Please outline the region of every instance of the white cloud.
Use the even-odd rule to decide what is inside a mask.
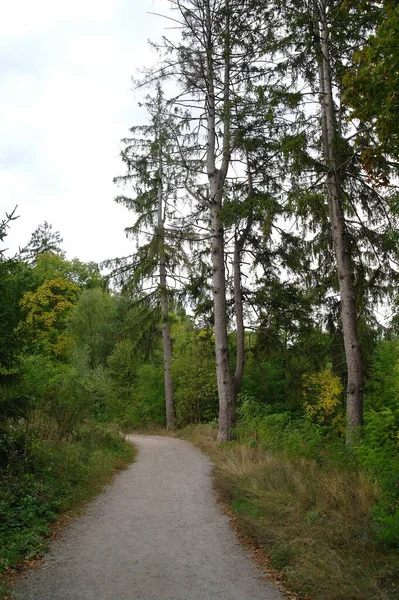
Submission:
[[[0,25],[0,83],[1,93],[0,108],[3,118],[0,127],[0,216],[18,204],[19,220],[12,225],[7,245],[14,250],[26,243],[37,225],[47,219],[64,237],[67,254],[86,260],[99,260],[128,253],[133,249],[125,239],[123,228],[131,222],[128,212],[111,201],[117,192],[112,182],[113,176],[123,173],[123,166],[118,158],[120,138],[126,135],[128,128],[142,118],[129,80],[137,68],[154,61],[154,56],[146,44],[146,38],[157,39],[165,24],[160,18],[146,14],[148,10],[165,12],[168,2],[145,0],[70,0],[66,2],[20,0],[3,6],[2,12],[6,14]]]
[[[122,4],[120,0],[42,0],[14,0],[10,2],[2,0],[2,19],[0,23],[0,36],[3,42],[19,40],[24,40],[28,37],[36,37],[44,34],[59,26],[72,25],[83,25],[89,23],[104,22],[112,17],[112,15]]]

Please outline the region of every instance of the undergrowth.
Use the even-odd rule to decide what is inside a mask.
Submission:
[[[270,565],[281,571],[287,586],[302,596],[307,596],[314,600],[396,600],[399,596],[398,553],[384,545],[379,538],[375,517],[375,508],[381,496],[381,488],[377,481],[341,448],[328,448],[308,439],[300,428],[292,432],[291,443],[284,450],[267,448],[259,437],[248,436],[238,426],[237,435],[242,440],[221,445],[216,444],[216,427],[209,425],[186,428],[182,435],[199,446],[210,455],[215,465],[214,472],[215,484],[236,515],[241,533],[251,538],[269,555]],[[281,428],[274,424],[276,440],[281,439]]]
[[[62,514],[81,505],[95,496],[116,468],[121,468],[134,459],[134,449],[116,431],[90,421],[80,425],[70,432],[61,432],[56,422],[47,415],[36,414],[25,420],[8,426],[7,435],[0,436],[0,449],[7,458],[7,465],[3,470],[0,485],[0,573],[25,561],[44,554],[51,531],[51,524]]]

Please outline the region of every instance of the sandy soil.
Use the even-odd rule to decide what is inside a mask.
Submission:
[[[216,503],[211,486],[209,460],[188,442],[164,437],[131,435],[130,439],[139,449],[137,462],[118,475],[112,484],[54,541],[43,565],[16,582],[14,591],[16,600],[281,600],[281,596],[274,584],[259,581],[260,573],[253,564],[249,555],[237,542],[226,517]]]

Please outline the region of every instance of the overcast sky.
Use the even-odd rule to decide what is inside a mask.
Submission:
[[[119,140],[126,135],[129,127],[143,121],[143,115],[137,105],[139,96],[132,91],[131,77],[141,67],[154,62],[156,56],[147,43],[147,39],[158,40],[168,24],[165,20],[147,13],[151,11],[167,13],[168,0],[5,0],[0,0],[0,219],[17,205],[18,220],[12,224],[5,245],[13,252],[27,243],[36,227],[46,221],[62,234],[67,257],[98,261],[131,253],[134,245],[125,239],[124,228],[131,224],[132,217],[125,208],[112,201],[118,190],[112,182],[113,176],[125,173],[119,157]]]

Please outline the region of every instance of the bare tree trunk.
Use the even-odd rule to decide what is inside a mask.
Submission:
[[[225,64],[224,81],[224,87],[223,150],[222,163],[219,170],[216,165],[216,113],[213,29],[211,9],[209,0],[205,0],[205,17],[206,81],[207,95],[206,100],[207,122],[207,171],[210,193],[211,247],[211,257],[213,276],[214,322],[216,367],[219,402],[219,417],[218,442],[225,442],[232,438],[232,424],[235,420],[235,388],[230,368],[227,325],[226,290],[224,235],[224,231],[221,213],[223,199],[224,187],[230,160],[230,88],[229,77],[230,73],[229,38],[229,16],[226,17],[225,39],[226,51],[224,57]]]
[[[210,178],[211,196],[211,229],[212,237],[211,246],[213,277],[214,323],[216,367],[219,401],[219,419],[218,442],[228,441],[232,436],[232,423],[235,413],[235,392],[230,367],[227,325],[226,288],[224,257],[224,233],[220,215],[222,190],[219,189],[218,176]]]
[[[164,255],[160,257],[160,277],[161,299],[162,327],[163,349],[164,376],[166,411],[166,424],[167,430],[173,430],[176,426],[175,420],[174,399],[172,376],[171,370],[172,364],[172,342],[170,332],[168,309],[168,301],[166,285],[166,276],[165,259]]]
[[[173,430],[176,426],[175,418],[173,386],[171,369],[172,367],[172,342],[170,333],[169,318],[169,312],[167,288],[166,260],[165,251],[165,237],[164,218],[163,195],[163,186],[162,151],[160,148],[159,167],[158,204],[158,216],[157,231],[159,250],[159,265],[160,269],[159,278],[160,298],[162,321],[163,354],[166,416],[166,426],[167,430]]]
[[[330,54],[326,7],[322,1],[317,19],[319,24],[320,47],[319,68],[320,101],[322,116],[323,142],[324,159],[328,168],[327,181],[329,208],[333,242],[337,266],[341,304],[342,324],[348,374],[347,393],[347,443],[351,442],[355,428],[363,423],[363,403],[364,369],[357,327],[357,316],[354,274],[350,244],[346,229],[345,218],[342,205],[342,192],[339,175],[337,168],[337,159],[335,146],[336,140],[336,123],[332,87],[330,60]]]

